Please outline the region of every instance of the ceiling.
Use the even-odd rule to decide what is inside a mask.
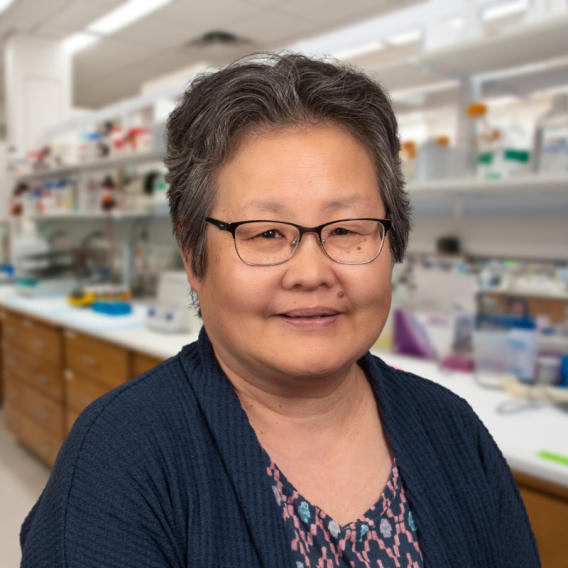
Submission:
[[[393,10],[416,4],[421,0],[176,0],[143,19],[75,54],[74,59],[74,106],[96,108],[138,93],[142,83],[196,63],[224,63],[250,52],[283,47],[304,38],[318,35]],[[15,4],[0,16],[0,46],[11,33],[19,32],[31,33],[60,40],[80,30],[125,0],[16,0]],[[188,47],[188,43],[213,30],[220,30],[230,32],[248,41],[237,47],[207,50],[197,47]]]

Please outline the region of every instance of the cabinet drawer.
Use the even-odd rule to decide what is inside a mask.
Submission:
[[[148,356],[144,354],[140,353],[134,353],[132,362],[133,372],[132,371],[133,378],[138,376],[142,374],[151,369],[157,365],[162,362],[162,360],[154,357]]]
[[[6,399],[9,401],[37,424],[54,435],[60,440],[63,436],[63,411],[61,403],[55,401],[29,386],[22,381],[7,373],[4,378],[6,386]]]
[[[16,317],[15,315],[9,312],[2,311],[2,325],[3,339],[13,345],[25,345],[25,342],[23,338],[21,318]]]
[[[3,355],[3,367],[4,371],[20,378],[35,388],[56,400],[63,401],[63,382],[61,370],[59,366],[25,352],[4,342]]]
[[[61,364],[61,352],[62,344],[60,331],[39,323],[34,320],[24,317],[21,322],[21,331],[24,341],[24,345],[20,344],[28,351],[52,363],[59,365]]]
[[[61,439],[53,435],[44,428],[30,419],[10,401],[7,399],[4,412],[6,428],[16,436],[19,440],[48,465],[53,466],[61,445]]]
[[[89,378],[79,375],[70,369],[65,371],[65,388],[67,405],[77,411],[80,412],[95,400],[111,390],[111,387],[103,383],[100,383]]]
[[[67,407],[66,412],[66,422],[65,426],[66,430],[66,434],[69,434],[73,425],[78,418],[81,412],[77,411],[76,411],[69,407]]]
[[[65,355],[66,363],[65,367],[79,374],[96,380],[112,388],[119,386],[130,378],[130,355],[127,350],[70,330],[65,330]]]

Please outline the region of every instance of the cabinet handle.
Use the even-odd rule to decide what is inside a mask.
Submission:
[[[83,397],[82,399],[82,403],[86,406],[88,406],[92,403],[94,399],[91,397]]]
[[[7,357],[9,358],[6,358],[6,363],[10,366],[14,367],[17,366],[17,360],[11,357]]]
[[[64,333],[67,338],[72,339],[76,338],[76,335],[73,331],[69,330],[65,330]]]
[[[98,366],[98,360],[88,355],[82,355],[82,360],[85,364],[89,366],[94,367]]]
[[[68,381],[70,381],[74,379],[74,374],[72,370],[68,369],[67,368],[64,372],[65,379]]]
[[[11,420],[7,420],[6,423],[7,427],[13,431],[18,432],[21,430],[20,425],[17,423]]]
[[[29,320],[28,319],[24,319],[23,322],[24,326],[28,328],[29,328],[33,327],[33,323]]]
[[[6,334],[10,335],[14,335],[16,331],[15,328],[9,326],[5,328],[5,330]]]
[[[49,454],[50,449],[49,448],[47,445],[42,442],[38,442],[37,445],[37,449],[40,454],[45,455]]]
[[[51,414],[46,410],[43,408],[39,408],[36,412],[36,416],[41,420],[47,420],[51,418]]]
[[[45,341],[44,341],[40,339],[34,339],[33,341],[33,345],[39,349],[45,350],[43,349],[45,349],[47,345],[46,345]]]
[[[36,380],[41,383],[45,385],[46,384],[50,381],[49,380],[44,374],[40,373],[36,373],[35,376]]]
[[[18,400],[20,397],[20,392],[15,389],[10,389],[9,393],[8,393],[11,399],[16,400]]]

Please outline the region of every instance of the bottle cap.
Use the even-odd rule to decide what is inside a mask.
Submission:
[[[467,106],[466,111],[467,116],[472,117],[479,117],[484,116],[487,112],[487,106],[483,103],[472,103]]]

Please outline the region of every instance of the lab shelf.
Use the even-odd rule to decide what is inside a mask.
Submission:
[[[568,195],[568,174],[531,174],[522,176],[503,179],[484,179],[470,178],[448,179],[408,183],[407,189],[413,198],[436,196],[437,197],[448,197],[464,195],[477,195],[503,197],[507,196],[520,195],[542,196],[547,195]]]
[[[94,161],[83,162],[59,168],[48,170],[32,172],[26,174],[16,175],[12,178],[17,182],[25,182],[37,180],[41,180],[56,179],[75,174],[91,171],[113,169],[142,163],[155,162],[161,162],[165,156],[161,153],[143,152],[116,157],[112,157],[101,159]]]
[[[566,39],[568,32],[568,15],[515,28],[494,36],[487,36],[464,41],[442,49],[438,49],[402,60],[374,65],[368,63],[365,67],[391,91],[421,87],[453,78],[467,77],[530,64],[566,56]]]
[[[169,212],[165,211],[148,212],[146,211],[128,211],[113,210],[109,211],[83,212],[76,211],[44,214],[40,214],[26,217],[35,221],[49,221],[82,220],[80,219],[89,220],[107,219],[118,220],[124,220],[144,218],[169,218]]]

